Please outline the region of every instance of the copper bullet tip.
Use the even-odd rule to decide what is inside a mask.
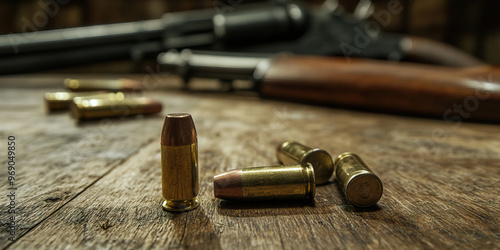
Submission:
[[[144,113],[147,114],[153,114],[158,113],[162,111],[162,103],[154,100],[148,99],[146,99],[144,109]]]
[[[230,171],[214,176],[214,196],[218,198],[227,199],[239,199],[243,197],[242,180],[242,169],[238,170],[234,170]]]
[[[168,146],[181,146],[190,145],[197,142],[197,138],[196,129],[192,118],[190,114],[184,113],[174,113],[166,115],[162,131],[161,140],[161,145]]]

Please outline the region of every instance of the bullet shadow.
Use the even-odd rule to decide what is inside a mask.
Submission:
[[[233,217],[253,217],[272,216],[283,215],[306,214],[314,213],[316,206],[315,201],[296,201],[292,200],[272,201],[264,201],[242,202],[219,200],[217,206],[217,212],[221,215]]]
[[[45,110],[45,114],[49,116],[53,116],[60,115],[66,113],[67,113],[70,111],[66,109],[61,109],[59,110]]]
[[[201,205],[199,207],[193,210],[182,212],[168,212],[162,209],[164,213],[170,213],[172,216],[170,220],[174,228],[175,241],[173,241],[174,245],[167,248],[175,248],[212,249],[217,250],[222,248],[220,244],[220,236],[217,229],[207,216],[205,211]]]
[[[117,124],[126,122],[134,120],[156,119],[160,119],[158,118],[164,119],[164,116],[160,113],[161,114],[141,115],[131,115],[124,117],[106,117],[93,119],[81,120],[74,119],[74,124],[78,127],[82,127],[96,125],[100,125],[102,120],[105,119],[108,121],[114,123],[112,124]]]

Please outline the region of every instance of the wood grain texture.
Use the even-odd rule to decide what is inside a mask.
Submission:
[[[156,138],[159,127],[156,122],[163,120],[162,116],[151,117],[146,119],[138,117],[129,119],[125,122],[120,119],[106,119],[88,123],[76,124],[66,112],[52,115],[45,115],[42,98],[44,90],[29,90],[21,91],[11,88],[1,88],[1,96],[0,101],[2,120],[0,127],[1,138],[6,138],[10,135],[16,136],[17,150],[16,173],[18,192],[18,210],[22,215],[17,216],[19,226],[16,236],[20,236],[51,213],[69,201],[128,157],[137,151],[139,146]],[[0,246],[8,245],[5,227],[1,227],[0,236]],[[124,143],[123,134],[127,131],[139,131],[145,131],[126,137],[128,143]],[[3,226],[8,222],[10,215],[2,213],[1,218]],[[1,171],[0,176],[1,181],[7,181],[7,171]],[[7,157],[2,157],[2,165],[7,167]],[[15,81],[6,83],[10,86],[20,84]],[[6,156],[6,148],[2,147],[2,152]]]
[[[13,117],[0,124],[2,138],[12,132],[19,138],[19,163],[22,167],[19,174],[21,215],[19,239],[11,245],[11,249],[135,248],[226,249],[250,248],[267,249],[340,249],[393,248],[404,249],[427,248],[500,249],[499,217],[500,213],[498,177],[500,173],[500,127],[494,125],[455,123],[335,109],[225,95],[175,92],[162,88],[148,94],[164,102],[165,112],[188,112],[192,114],[198,133],[200,181],[200,207],[187,213],[171,213],[161,210],[160,134],[163,118],[136,118],[114,123],[117,136],[109,135],[109,142],[98,148],[86,148],[84,157],[74,162],[62,162],[56,155],[68,155],[68,148],[80,142],[83,131],[97,128],[98,123],[76,128],[66,116],[45,116],[40,106],[42,89],[2,88],[0,95],[2,117]],[[275,151],[277,143],[292,139],[313,147],[320,147],[335,155],[348,151],[356,152],[384,181],[384,194],[377,206],[367,209],[354,208],[345,201],[336,182],[318,187],[315,203],[285,202],[237,203],[218,200],[213,197],[213,175],[236,168],[276,164]],[[43,201],[53,196],[62,199],[49,204]],[[5,206],[2,201],[1,220],[5,223]],[[2,227],[2,246],[8,246]],[[4,182],[6,175],[2,171],[0,177]]]

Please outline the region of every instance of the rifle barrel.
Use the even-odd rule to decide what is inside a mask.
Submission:
[[[49,50],[58,50],[109,44],[116,43],[139,42],[161,38],[164,27],[162,19],[151,20],[91,26],[51,30],[0,35],[0,56],[7,56],[25,53],[42,52]]]

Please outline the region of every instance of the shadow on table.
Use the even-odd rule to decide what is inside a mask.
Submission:
[[[282,215],[305,214],[315,213],[316,205],[314,201],[310,202],[302,201],[284,200],[286,201],[264,201],[242,202],[220,200],[217,207],[217,210],[220,215],[235,217],[252,217],[271,216]]]
[[[172,223],[174,233],[167,237],[169,243],[163,248],[196,249],[211,249],[215,250],[222,249],[220,242],[220,238],[218,235],[218,228],[214,225],[206,214],[207,212],[201,206],[196,209],[184,212],[176,212],[170,213],[170,218],[169,223]]]
[[[316,193],[316,197],[313,201],[295,200],[282,200],[260,201],[244,201],[246,202],[220,200],[216,201],[217,211],[220,215],[235,217],[254,217],[271,216],[308,214],[326,214],[337,213],[340,211],[351,213],[356,213],[359,215],[368,215],[383,210],[383,207],[376,204],[370,207],[362,208],[353,206],[344,196],[341,188],[336,181],[323,185],[317,186]]]
[[[98,125],[101,126],[109,126],[112,124],[118,124],[125,123],[138,120],[153,119],[164,119],[164,116],[160,114],[154,114],[150,115],[130,115],[126,116],[110,117],[98,118],[94,119],[80,120],[74,119],[74,125],[78,127],[94,126]]]

